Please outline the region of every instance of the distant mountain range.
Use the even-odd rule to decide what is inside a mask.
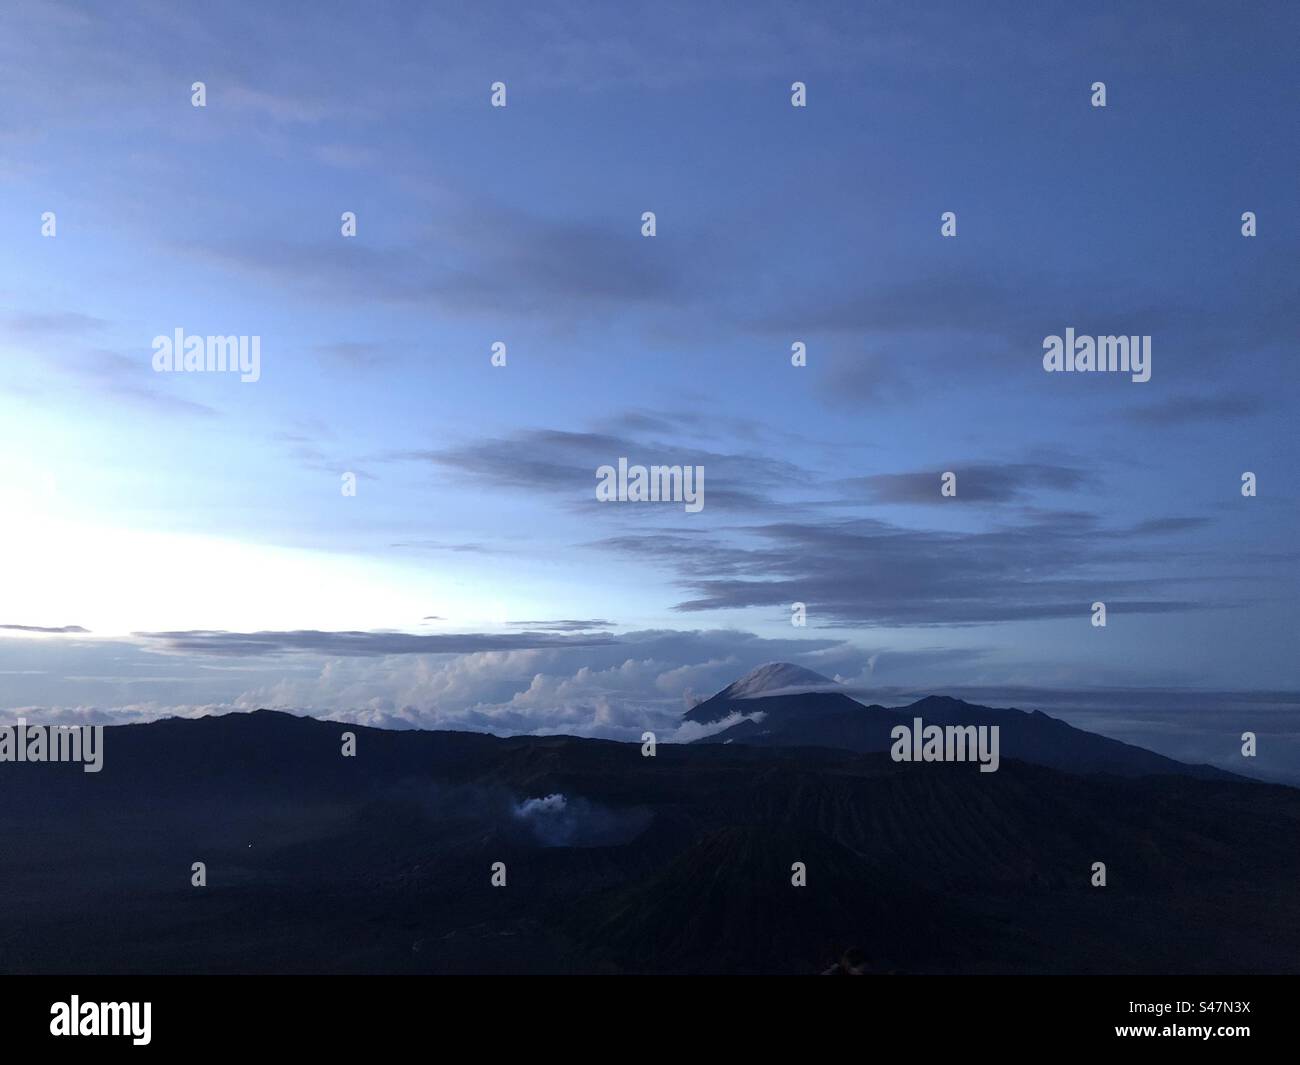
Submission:
[[[846,695],[833,680],[791,663],[773,663],[761,666],[685,713],[685,720],[700,725],[717,724],[739,714],[745,719],[695,741],[699,743],[743,743],[750,746],[829,747],[866,753],[889,751],[893,727],[921,718],[926,725],[999,725],[1002,757],[1077,773],[1106,773],[1124,776],[1176,774],[1208,779],[1233,779],[1235,775],[1211,766],[1186,764],[1139,747],[1076,728],[1043,712],[988,708],[945,696],[930,696],[899,708],[863,704]]]
[[[735,705],[766,707],[749,741],[663,744],[648,758],[639,744],[560,737],[499,738],[478,733],[380,730],[266,711],[107,728],[102,772],[49,763],[0,764],[0,971],[13,973],[364,972],[413,973],[565,972],[816,973],[854,946],[865,952],[871,972],[1300,972],[1300,790],[1168,766],[1168,760],[1071,729],[1046,717],[937,700],[894,711],[861,705],[834,691],[768,695],[827,681],[780,665],[741,680],[687,714],[701,724],[725,720]],[[1097,772],[1033,764],[1028,740],[992,774],[952,763],[904,764],[844,745],[789,746],[771,736],[858,737],[920,707],[927,719],[996,715],[1055,758],[1079,741]],[[1155,773],[1113,772],[1154,757]],[[191,886],[194,862],[206,863],[206,887]],[[342,757],[342,733],[355,734],[356,757]],[[508,871],[504,888],[491,885],[495,862]],[[1092,886],[1097,862],[1106,865],[1107,886]],[[791,883],[796,862],[806,871],[806,887]]]

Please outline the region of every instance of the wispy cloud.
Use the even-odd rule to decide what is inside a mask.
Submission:
[[[577,632],[612,628],[616,623],[603,619],[563,619],[559,620],[510,621],[506,623],[508,627],[542,631],[556,631]]]
[[[346,631],[328,632],[311,630],[243,633],[214,630],[193,630],[169,632],[140,632],[133,635],[163,651],[230,656],[259,656],[298,653],[365,657],[414,654],[464,654],[488,651],[509,651],[552,647],[593,646],[612,642],[612,638],[600,635],[578,636],[545,633],[489,634],[482,633],[419,635],[391,632]]]
[[[14,624],[0,624],[0,630],[7,630],[51,634],[88,634],[90,630],[77,625],[54,627],[49,627]]]
[[[1157,426],[1167,426],[1245,418],[1260,414],[1264,405],[1261,398],[1247,395],[1209,395],[1201,396],[1190,395],[1170,397],[1157,403],[1128,410],[1124,415],[1135,423]]]
[[[985,503],[1006,503],[1026,500],[1042,490],[1070,492],[1097,484],[1095,475],[1085,470],[1059,465],[1024,463],[995,464],[965,461],[956,462],[942,470],[872,475],[840,482],[849,490],[863,489],[871,501],[881,503],[932,504],[952,505],[954,501]],[[957,496],[945,497],[940,492],[942,472],[956,472]]]
[[[1163,523],[1118,534],[1106,532],[1095,517],[1079,514],[1034,514],[1015,524],[980,532],[940,531],[905,527],[874,519],[775,523],[753,527],[744,543],[712,537],[687,541],[666,533],[621,535],[600,542],[608,550],[654,559],[676,573],[678,584],[696,593],[675,608],[687,612],[764,607],[787,609],[792,602],[806,602],[812,623],[823,626],[939,626],[1082,617],[1092,602],[1101,598],[1115,613],[1156,614],[1230,605],[1228,600],[1185,596],[1195,581],[1130,568],[1161,554],[1130,546],[1126,560],[1131,567],[1121,572],[1110,564],[1109,545],[1113,536],[1178,532],[1178,524]],[[1202,574],[1206,588],[1213,578]]]

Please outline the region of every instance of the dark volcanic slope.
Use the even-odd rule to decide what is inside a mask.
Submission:
[[[0,765],[0,969],[10,972],[170,972],[817,971],[849,945],[861,946],[879,969],[914,971],[1295,971],[1300,968],[1300,919],[1294,887],[1300,868],[1300,790],[1180,776],[1087,778],[1009,760],[993,775],[969,765],[895,764],[884,754],[716,745],[664,746],[650,759],[635,745],[561,738],[498,739],[480,734],[381,731],[261,713],[106,729],[104,771],[91,775],[69,765]],[[339,736],[347,727],[358,736],[358,757],[341,758]],[[1089,887],[1092,862],[1107,862],[1109,887]],[[208,887],[190,887],[191,862],[207,862]],[[506,862],[508,887],[490,886],[490,866]],[[808,887],[790,886],[793,862],[806,863]],[[522,805],[558,793],[565,801]]]
[[[736,698],[727,689],[693,708],[684,718],[704,724],[720,722],[732,714],[761,715],[758,719],[743,720],[694,742],[718,744],[738,743],[763,746],[824,746],[860,752],[887,752],[891,745],[891,729],[900,724],[911,726],[917,717],[927,725],[999,725],[1001,756],[1077,773],[1105,773],[1128,776],[1182,774],[1211,779],[1232,779],[1234,775],[1208,765],[1189,765],[1139,747],[1073,727],[1042,712],[988,708],[949,697],[929,696],[901,709],[861,704],[841,693],[823,691]]]

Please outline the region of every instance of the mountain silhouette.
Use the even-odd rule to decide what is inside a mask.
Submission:
[[[744,719],[695,741],[700,744],[741,743],[752,746],[831,747],[860,752],[888,752],[893,742],[890,731],[899,724],[911,727],[917,717],[926,725],[998,725],[1002,756],[1071,772],[1139,776],[1155,774],[1181,774],[1206,779],[1228,779],[1235,775],[1212,766],[1187,764],[1134,745],[1079,729],[1040,711],[990,708],[935,694],[898,708],[862,704],[838,690],[834,681],[787,662],[766,664],[690,710],[683,719],[703,725],[716,724],[738,714]]]
[[[622,973],[816,973],[851,946],[863,950],[872,972],[1300,972],[1300,790],[1277,785],[1167,773],[1142,776],[1065,772],[1005,756],[996,774],[954,763],[894,763],[888,754],[821,747],[661,743],[650,758],[639,744],[559,736],[501,738],[477,733],[379,729],[262,711],[106,728],[100,773],[52,762],[0,766],[0,841],[0,971],[15,973]],[[355,735],[355,758],[341,755],[344,731]],[[490,882],[496,862],[509,872],[504,888]],[[1107,886],[1092,886],[1097,862],[1107,866]],[[195,862],[204,862],[206,886],[193,886]],[[806,871],[804,886],[792,882],[796,862]]]
[[[819,718],[862,708],[842,692],[833,691],[837,686],[834,681],[810,670],[788,663],[768,663],[753,670],[710,698],[699,703],[684,715],[685,721],[701,725],[714,724],[733,715],[752,715],[758,711],[783,717],[788,713],[792,720],[800,718]]]

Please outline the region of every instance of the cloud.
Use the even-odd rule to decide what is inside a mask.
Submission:
[[[1155,287],[1128,282],[1084,256],[1049,273],[1000,262],[994,277],[982,257],[937,262],[931,257],[917,257],[838,271],[843,281],[777,293],[744,323],[762,334],[819,338],[828,365],[822,390],[829,403],[839,405],[925,394],[944,384],[984,384],[992,371],[1000,374],[1014,367],[1033,372],[1040,366],[1042,339],[1072,325],[1084,334],[1152,336],[1157,379],[1176,368],[1180,379],[1192,386],[1219,387],[1225,359],[1239,360],[1259,352],[1281,352],[1300,329],[1300,305],[1284,261],[1297,253],[1293,246],[1267,250],[1245,262],[1227,258],[1207,265],[1194,291],[1181,286]],[[1126,415],[1134,423],[1160,426],[1207,419],[1243,418],[1259,412],[1266,398],[1238,393],[1230,396],[1180,396],[1149,405]]]
[[[75,625],[56,627],[46,627],[15,624],[0,624],[0,630],[11,630],[38,633],[57,634],[88,634],[91,630]]]
[[[590,646],[613,641],[608,635],[574,636],[544,633],[490,634],[476,633],[462,634],[417,635],[393,632],[340,631],[328,632],[313,630],[243,633],[214,630],[193,630],[169,632],[136,632],[134,637],[157,645],[158,650],[174,653],[184,652],[224,656],[260,656],[296,653],[369,657],[411,654],[461,654],[491,650],[496,651],[529,649],[550,646]]]
[[[705,723],[690,721],[682,721],[679,725],[665,740],[669,742],[686,744],[722,732],[731,727],[744,721],[760,722],[766,717],[765,712],[756,709],[753,713],[743,713],[735,711],[713,722]]]
[[[290,672],[279,659],[256,655],[246,658],[250,686],[226,701],[240,709],[272,708],[379,727],[471,729],[499,734],[563,734],[637,740],[647,727],[667,741],[680,724],[683,712],[698,698],[715,693],[755,666],[773,660],[804,660],[818,655],[817,667],[857,672],[863,656],[842,638],[764,638],[738,629],[707,630],[644,630],[598,640],[552,635],[524,649],[366,655],[297,654],[301,667]],[[212,661],[206,651],[190,652],[170,650],[169,673]]]
[[[819,481],[815,474],[787,460],[746,453],[718,451],[684,442],[680,436],[671,440],[649,436],[637,437],[598,432],[545,429],[532,429],[443,448],[385,453],[381,460],[423,462],[458,473],[476,483],[563,496],[574,504],[599,506],[595,499],[595,471],[600,465],[615,465],[620,457],[627,457],[631,463],[697,465],[706,468],[705,505],[711,510],[744,511],[771,511],[781,506],[776,495],[806,493]],[[603,507],[602,514],[620,509]]]
[[[11,316],[6,320],[6,327],[11,333],[27,337],[61,337],[99,332],[111,324],[101,318],[76,312],[61,311],[49,313],[30,313]]]
[[[952,505],[957,501],[1003,503],[1024,500],[1036,490],[1073,491],[1096,484],[1096,477],[1088,471],[1057,465],[1022,463],[1000,464],[954,463],[942,468],[957,473],[957,496],[949,498],[941,494],[940,470],[891,474],[879,474],[840,482],[851,488],[864,488],[872,502]]]
[[[61,311],[15,315],[5,320],[4,327],[14,346],[21,349],[43,369],[52,368],[79,389],[111,397],[165,415],[213,416],[219,413],[210,406],[175,395],[161,387],[167,377],[153,372],[148,350],[130,355],[85,342],[87,337],[107,331],[113,324],[105,319],[73,311]],[[51,397],[56,391],[44,383],[36,388],[17,386],[16,390],[40,397]]]
[[[416,540],[390,543],[388,547],[396,549],[411,549],[445,551],[460,553],[487,553],[494,550],[483,543],[449,543],[433,540]]]
[[[595,629],[606,629],[613,627],[615,623],[602,619],[591,619],[587,620],[573,619],[546,621],[506,621],[507,626],[518,628],[555,631],[583,631]]]
[[[147,703],[105,707],[97,706],[48,706],[32,705],[0,708],[0,724],[14,724],[21,718],[32,724],[80,726],[138,724],[170,717],[197,718],[224,713],[236,712],[241,708],[227,704],[211,704],[187,706]]]
[[[72,382],[79,390],[125,402],[139,408],[166,416],[213,417],[220,413],[211,406],[176,395],[158,386],[166,384],[169,376],[152,371],[148,350],[131,357],[106,348],[93,347],[67,352],[55,329],[31,331],[29,348],[39,353],[42,365],[54,368]],[[59,315],[58,319],[86,317],[78,315]],[[50,394],[50,389],[40,389],[37,394]]]
[[[793,330],[828,333],[952,333],[1000,337],[1006,341],[1025,331],[1022,325],[1028,313],[1026,300],[1017,294],[1017,285],[991,278],[972,262],[937,266],[920,262],[913,264],[890,264],[894,274],[885,280],[863,277],[848,285],[804,294],[794,292],[785,306],[768,307],[753,321],[756,327],[785,334]],[[1043,293],[1045,280],[1041,276],[1023,290],[1046,302]],[[943,299],[935,299],[936,291],[943,294]]]
[[[907,378],[900,362],[881,350],[859,351],[846,349],[843,345],[835,344],[826,355],[826,371],[816,379],[819,394],[829,406],[858,410],[863,402],[902,401],[914,397],[916,390]]]
[[[1143,520],[1135,525],[1129,532],[1129,536],[1143,536],[1185,532],[1201,528],[1211,524],[1210,519],[1198,516],[1169,516],[1167,517]]]
[[[1262,412],[1265,406],[1259,398],[1245,395],[1228,396],[1220,395],[1205,396],[1178,396],[1127,411],[1124,416],[1138,424],[1163,427],[1176,425],[1252,417]]]
[[[86,376],[97,388],[113,397],[165,416],[221,417],[217,408],[156,389],[141,382],[107,372],[100,373],[90,372]]]
[[[174,249],[194,261],[280,285],[317,300],[373,300],[394,305],[431,306],[456,314],[501,315],[505,292],[510,312],[533,316],[587,317],[597,310],[679,308],[698,299],[707,279],[697,276],[701,234],[673,241],[644,241],[637,227],[596,220],[557,220],[472,198],[447,195],[452,201],[443,205],[437,225],[409,244],[376,247],[337,240],[313,244],[259,239],[178,243]],[[342,342],[320,346],[320,353],[361,365],[376,365],[378,352],[369,344]]]
[[[1185,597],[1186,587],[1213,577],[1161,578],[1142,563],[1154,564],[1165,554],[1129,543],[1124,566],[1115,566],[1112,545],[1124,532],[1103,530],[1091,514],[1031,512],[1018,522],[984,531],[954,531],[910,528],[876,519],[858,518],[839,521],[766,523],[746,530],[743,539],[709,537],[687,540],[664,533],[633,533],[600,541],[608,549],[660,563],[677,573],[677,583],[696,594],[674,608],[684,612],[769,607],[787,611],[792,602],[806,602],[811,623],[822,626],[937,626],[1078,617],[1088,604],[1101,598],[1113,612],[1162,613],[1229,604]],[[1180,526],[1165,522],[1138,533],[1177,532]]]

